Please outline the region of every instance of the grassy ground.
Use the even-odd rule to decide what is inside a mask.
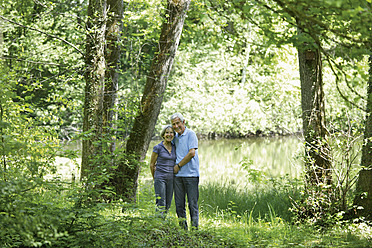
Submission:
[[[290,201],[286,199],[289,193],[293,193],[295,187],[289,188],[288,182],[284,183],[287,187],[281,187],[282,191],[268,186],[260,188],[258,187],[249,191],[236,191],[232,185],[205,185],[200,188],[200,230],[186,232],[180,229],[175,214],[174,203],[166,220],[154,217],[154,208],[152,196],[152,181],[147,181],[141,185],[138,208],[134,211],[131,207],[124,213],[131,222],[131,229],[126,230],[125,238],[127,247],[371,247],[372,228],[364,223],[340,222],[333,226],[325,229],[307,224],[291,224],[291,214],[288,210],[290,206]]]
[[[87,192],[78,185],[71,185],[57,195],[53,191],[39,190],[36,195],[27,194],[18,198],[9,205],[2,205],[15,208],[11,215],[0,214],[2,226],[0,230],[0,247],[47,247],[70,248],[100,247],[104,248],[139,247],[273,247],[371,247],[372,228],[365,223],[361,222],[356,223],[339,221],[326,228],[309,224],[294,224],[291,212],[287,210],[292,206],[287,196],[296,197],[296,184],[287,180],[280,182],[261,183],[249,189],[243,190],[238,190],[231,184],[215,184],[200,185],[200,225],[198,230],[185,231],[179,227],[173,203],[167,218],[163,219],[156,216],[153,184],[151,179],[146,180],[142,179],[136,204],[132,205],[121,202],[114,202],[94,201],[92,197],[101,190],[94,190]]]
[[[3,197],[7,202],[1,203],[7,211],[1,212],[0,247],[46,247],[71,248],[100,247],[104,248],[131,247],[240,247],[345,247],[372,247],[372,227],[361,221],[357,222],[335,221],[329,227],[317,226],[311,223],[299,224],[293,220],[290,197],[295,200],[299,198],[302,182],[286,177],[275,179],[257,180],[248,187],[243,188],[227,182],[201,184],[200,189],[199,207],[200,211],[200,225],[198,230],[185,231],[178,226],[178,220],[176,216],[174,202],[166,219],[156,217],[153,181],[149,174],[141,177],[136,205],[132,205],[121,202],[116,203],[92,200],[103,193],[99,190],[85,191],[78,183],[68,184],[64,183],[46,184],[44,189],[36,187],[32,193],[15,195],[9,193],[12,197]],[[4,192],[12,191],[14,184],[9,184]]]
[[[294,224],[290,198],[297,200],[299,196],[301,182],[287,177],[272,179],[261,178],[251,185],[243,189],[232,183],[226,182],[213,182],[200,185],[200,197],[199,201],[200,217],[200,229],[186,232],[179,227],[175,212],[174,201],[166,220],[162,219],[155,216],[153,181],[146,170],[140,181],[138,196],[136,205],[127,205],[123,203],[111,204],[103,207],[99,215],[89,213],[86,222],[77,224],[85,227],[67,235],[65,242],[61,237],[59,247],[330,247],[372,247],[372,227],[363,222],[337,222],[333,225],[325,228],[308,224]]]

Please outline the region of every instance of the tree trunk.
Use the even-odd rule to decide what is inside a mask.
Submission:
[[[298,50],[301,87],[301,103],[302,109],[303,131],[305,139],[306,162],[305,166],[306,170],[306,181],[312,185],[319,185],[320,183],[331,184],[331,173],[330,168],[331,164],[329,156],[330,152],[329,146],[325,140],[326,135],[325,120],[325,114],[324,97],[322,75],[322,67],[321,54],[319,48],[304,49],[299,46]]]
[[[126,145],[126,153],[129,164],[119,164],[119,173],[117,177],[117,194],[125,198],[130,201],[135,201],[137,187],[137,183],[140,167],[140,163],[145,157],[155,126],[160,110],[167,81],[179,43],[186,14],[191,0],[168,0],[167,7],[159,41],[157,54],[152,63],[142,98],[140,108],[136,116],[133,127]]]
[[[123,12],[123,4],[122,0],[90,0],[88,10],[86,51],[85,60],[86,66],[85,81],[86,79],[84,110],[83,130],[84,132],[82,156],[81,178],[86,177],[91,173],[93,169],[97,169],[97,165],[102,166],[109,165],[115,146],[115,141],[112,137],[113,128],[113,124],[115,120],[115,111],[117,90],[118,72],[117,72],[120,55],[120,47],[119,43],[122,26],[121,19]],[[103,158],[107,159],[104,162]]]
[[[359,176],[356,188],[357,190],[357,194],[354,200],[354,205],[363,207],[363,209],[358,209],[357,214],[365,217],[371,220],[372,218],[372,55],[369,58],[369,77],[367,93],[366,119],[365,123],[364,140],[362,151],[361,165],[362,167],[361,171],[359,172]]]
[[[3,35],[4,25],[3,21],[4,22],[1,18],[0,21],[0,56],[1,58],[3,54],[4,44],[4,37]]]

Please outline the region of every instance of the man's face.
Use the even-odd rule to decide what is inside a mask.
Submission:
[[[178,117],[176,118],[171,121],[173,129],[179,134],[182,134],[184,132],[185,128],[184,122],[181,122],[181,121]]]

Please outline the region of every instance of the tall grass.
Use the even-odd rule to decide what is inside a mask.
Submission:
[[[273,213],[282,219],[288,221],[292,219],[292,214],[289,209],[291,208],[291,199],[297,199],[300,189],[298,185],[298,181],[292,180],[291,183],[287,177],[275,180],[267,181],[264,183],[256,184],[247,189],[239,189],[234,185],[228,182],[220,183],[208,183],[200,187],[200,203],[203,213],[208,216],[213,217],[229,214],[238,218],[246,216],[248,212],[250,217],[256,219],[261,218],[269,221],[272,217]]]
[[[144,224],[137,223],[133,225],[137,228],[127,234],[127,239],[132,241],[130,247],[141,247],[146,239],[146,245],[151,245],[159,247],[290,247],[370,247],[372,236],[372,228],[362,223],[351,223],[341,222],[330,229],[321,231],[312,226],[303,224],[297,225],[291,222],[292,213],[288,210],[291,206],[289,196],[295,199],[298,195],[300,188],[297,181],[290,181],[287,177],[254,185],[247,190],[240,190],[233,184],[225,182],[220,184],[216,183],[211,183],[200,186],[200,197],[199,201],[200,211],[200,227],[198,231],[185,232],[178,227],[177,219],[173,202],[170,212],[166,221],[159,221],[151,217],[155,211],[152,180],[142,180],[140,188],[139,197],[140,203],[136,208],[142,213],[138,216]],[[135,230],[144,236],[139,239]]]

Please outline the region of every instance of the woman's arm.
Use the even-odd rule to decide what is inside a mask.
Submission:
[[[152,153],[150,163],[150,167],[151,173],[154,179],[154,175],[156,168],[156,163],[158,155],[157,153],[153,152]]]

